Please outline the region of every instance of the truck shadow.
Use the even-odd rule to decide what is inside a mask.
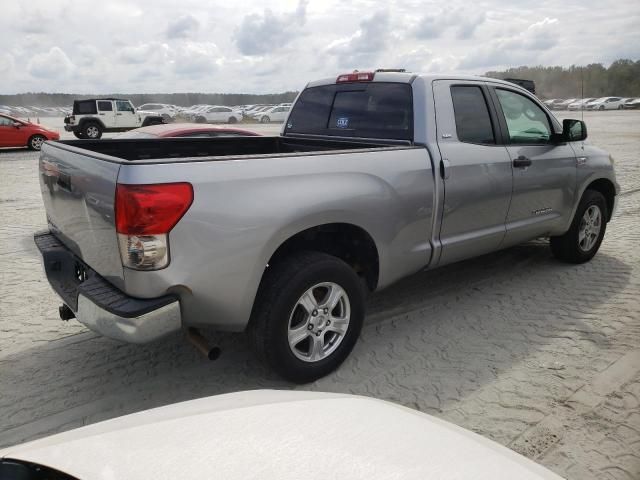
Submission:
[[[534,242],[436,270],[417,274],[372,297],[362,336],[351,356],[337,372],[310,385],[296,386],[281,380],[259,362],[248,349],[243,335],[223,334],[215,337],[223,355],[215,362],[206,361],[180,334],[149,345],[125,345],[86,332],[0,359],[0,433],[0,447],[93,422],[175,402],[234,391],[264,388],[318,390],[377,396],[432,413],[450,411],[465,398],[525,363],[542,375],[564,368],[574,377],[572,362],[587,363],[591,360],[582,356],[590,349],[605,349],[616,328],[616,318],[602,318],[600,306],[622,291],[629,281],[631,268],[621,260],[601,252],[590,263],[578,266],[562,264],[552,259],[546,242]],[[541,358],[551,350],[555,363],[547,366]]]

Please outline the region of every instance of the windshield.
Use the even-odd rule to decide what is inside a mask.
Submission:
[[[335,136],[409,140],[413,140],[413,111],[411,85],[403,83],[363,83],[335,84],[308,88],[302,93],[294,106],[285,129],[285,133],[302,133]]]

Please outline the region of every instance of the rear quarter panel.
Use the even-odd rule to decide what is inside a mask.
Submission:
[[[276,249],[291,236],[308,228],[329,223],[349,223],[363,228],[375,240],[380,260],[379,289],[428,264],[431,252],[430,238],[433,212],[433,173],[429,157],[425,148],[401,148],[392,150],[270,157],[207,162],[122,165],[118,182],[135,184],[190,181],[194,188],[194,203],[170,234],[170,264],[164,271],[142,272],[125,269],[126,292],[134,296],[151,297],[170,291],[180,294],[184,322],[190,325],[210,325],[223,330],[242,330],[246,325],[265,266]]]

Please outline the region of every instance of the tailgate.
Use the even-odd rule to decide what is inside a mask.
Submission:
[[[42,149],[39,165],[40,186],[50,229],[61,241],[95,271],[119,288],[123,288],[123,272],[115,228],[114,209],[115,192],[120,164],[91,156],[85,155],[77,149],[69,150],[46,142]]]

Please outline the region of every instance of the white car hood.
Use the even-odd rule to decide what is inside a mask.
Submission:
[[[0,451],[0,456],[49,466],[81,479],[125,480],[195,479],[212,478],[229,480],[352,479],[441,479],[506,480],[561,479],[554,474],[508,449],[454,425],[403,407],[369,398],[311,392],[269,391],[251,391],[218,396],[180,403],[118,418]]]

